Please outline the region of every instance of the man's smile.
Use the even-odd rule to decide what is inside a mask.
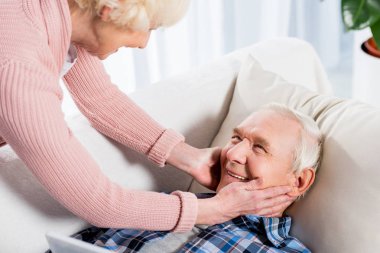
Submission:
[[[230,176],[238,179],[244,181],[248,181],[249,179],[245,177],[232,173],[231,171],[227,169],[227,171],[226,169],[228,175],[230,175]]]

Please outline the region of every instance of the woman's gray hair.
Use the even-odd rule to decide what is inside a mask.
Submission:
[[[319,167],[322,155],[323,136],[317,124],[310,116],[281,104],[271,103],[260,108],[260,110],[270,110],[295,120],[301,125],[302,131],[298,145],[295,147],[293,164],[292,168],[295,173],[300,173],[303,169],[308,168],[312,168],[315,172]]]
[[[165,27],[172,25],[177,22],[183,17],[187,10],[189,5],[189,0],[74,0],[77,4],[79,8],[99,15],[104,6],[112,9],[110,16],[111,21],[120,27],[135,30],[147,31],[152,28]]]

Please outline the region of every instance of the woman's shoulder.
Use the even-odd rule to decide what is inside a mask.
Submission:
[[[0,51],[0,64],[9,61],[20,61],[24,62],[28,61],[37,64],[44,63],[42,64],[52,65],[56,64],[55,60],[61,56],[66,47],[55,44],[69,44],[69,36],[70,30],[68,27],[69,19],[67,16],[69,11],[59,4],[66,1],[46,0],[2,0],[2,8],[0,8],[0,44],[2,48]],[[58,14],[63,12],[62,17]]]
[[[2,8],[0,8],[0,44],[2,48],[0,51],[0,61],[3,63],[10,60],[22,60],[28,58],[30,55],[35,53],[41,45],[43,38],[41,31],[42,24],[39,24],[40,22],[35,6],[29,6],[25,0],[3,0],[2,4]],[[35,18],[31,19],[28,14],[32,15],[31,10]]]

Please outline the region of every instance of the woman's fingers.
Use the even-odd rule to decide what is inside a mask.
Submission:
[[[270,206],[266,208],[261,209],[259,213],[257,215],[268,217],[280,217],[285,209],[290,206],[293,202],[293,200],[289,200],[291,201],[286,201],[274,206]]]
[[[262,209],[279,205],[285,202],[292,200],[292,198],[288,196],[283,194],[275,197],[261,200],[258,204],[257,202],[257,207],[258,209]]]
[[[258,190],[256,191],[261,192],[263,198],[265,199],[272,198],[286,194],[292,191],[292,187],[288,186],[275,186],[277,187],[272,187],[261,190]]]
[[[293,189],[289,186],[277,186],[264,189],[262,189],[262,183],[263,183],[262,179],[255,179],[248,182],[242,183],[243,185],[244,183],[244,189],[250,191],[256,191],[260,192],[259,195],[260,195],[264,198],[270,198],[285,194],[291,191]]]
[[[257,179],[254,179],[248,182],[246,182],[244,183],[245,187],[244,188],[249,191],[253,191],[261,188],[261,186],[263,182],[261,178]]]
[[[218,204],[218,208],[217,209],[220,217],[215,219],[219,222],[223,222],[229,219],[231,219],[240,215],[253,214],[263,216],[268,216],[272,217],[281,215],[284,210],[296,199],[287,195],[292,189],[290,186],[280,186],[264,189],[260,189],[262,182],[259,180],[253,180],[249,182],[235,182],[228,185],[219,191],[215,198]]]
[[[296,198],[286,195],[293,190],[290,186],[280,186],[272,187],[264,189],[258,189],[261,183],[259,180],[253,180],[246,183],[245,189],[248,189],[251,201],[249,208],[244,211],[243,214],[254,214],[264,216],[271,215],[275,215],[279,213],[284,211]]]

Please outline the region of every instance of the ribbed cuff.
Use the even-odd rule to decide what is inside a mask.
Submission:
[[[195,224],[198,212],[198,203],[197,198],[195,194],[188,192],[176,191],[172,193],[170,194],[172,194],[180,197],[181,203],[181,207],[179,220],[177,224],[173,230],[171,231],[176,232],[186,232],[192,229]]]
[[[157,141],[150,151],[148,155],[148,158],[159,165],[159,167],[164,167],[166,161],[170,154],[170,153],[174,147],[175,146],[179,143],[185,140],[184,136],[171,129],[166,129]]]

